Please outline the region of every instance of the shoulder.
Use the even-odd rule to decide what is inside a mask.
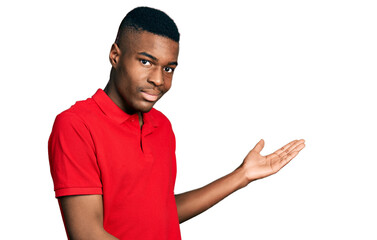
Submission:
[[[161,112],[158,110],[154,108],[152,108],[148,114],[151,114],[154,118],[163,120],[167,121],[165,120],[169,121],[167,117]]]
[[[162,124],[166,124],[170,126],[171,126],[170,120],[161,112],[157,110],[154,108],[152,108],[150,112],[147,114],[151,114],[150,115],[156,123],[160,125]]]
[[[76,131],[84,131],[82,130],[88,131],[88,119],[92,118],[93,112],[93,101],[91,98],[85,99],[87,100],[78,101],[68,109],[62,112],[56,116],[53,126],[53,132],[67,131],[69,129]]]
[[[55,120],[55,124],[58,123],[70,123],[68,122],[76,123],[80,123],[84,124],[89,117],[93,117],[91,116],[94,112],[93,110],[95,106],[95,105],[94,101],[90,98],[89,98],[85,100],[77,101],[76,103],[66,110],[57,115],[56,119]]]
[[[62,129],[70,127],[84,127],[85,125],[85,123],[83,119],[77,114],[69,109],[68,109],[57,115],[55,120],[53,130],[60,129]]]
[[[93,114],[98,108],[97,104],[96,104],[92,98],[88,98],[88,99],[80,101],[78,101],[68,109],[65,112],[76,115],[77,116],[81,118],[86,118],[89,116],[93,115]]]
[[[55,119],[49,139],[49,151],[56,151],[63,148],[66,152],[68,147],[70,149],[75,149],[76,152],[78,147],[82,147],[83,145],[88,146],[93,149],[93,144],[92,135],[84,116],[81,111],[77,111],[76,107],[82,104],[78,102],[70,108],[57,115]]]

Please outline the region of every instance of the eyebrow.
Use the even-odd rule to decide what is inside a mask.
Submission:
[[[155,61],[157,61],[159,60],[155,57],[145,52],[140,52],[137,54],[143,55],[149,58],[150,58]]]
[[[145,52],[139,52],[138,54],[145,56],[157,62],[158,62],[158,59],[152,55]],[[178,64],[179,63],[175,61],[173,62],[169,62],[168,65],[173,65],[177,66]]]

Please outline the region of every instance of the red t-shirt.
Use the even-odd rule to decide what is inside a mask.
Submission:
[[[157,239],[175,240],[180,239],[179,223],[174,195],[174,189],[176,174],[175,139],[170,122],[163,114],[154,109],[147,113],[143,114],[144,127],[140,128],[137,114],[129,115],[122,111],[106,94],[103,90],[99,89],[92,97],[84,101],[79,101],[69,109],[58,115],[55,121],[49,141],[48,147],[51,172],[54,183],[54,188],[56,197],[71,195],[98,194],[103,194],[104,220],[104,229],[111,234],[120,239],[138,239],[142,240]]]

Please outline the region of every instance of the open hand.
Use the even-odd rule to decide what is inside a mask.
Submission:
[[[294,158],[305,146],[305,142],[303,139],[299,140],[295,140],[289,143],[283,147],[279,149],[273,153],[263,157],[260,153],[264,146],[264,141],[262,138],[256,145],[248,154],[244,160],[241,166],[245,171],[248,182],[269,176],[277,172]]]

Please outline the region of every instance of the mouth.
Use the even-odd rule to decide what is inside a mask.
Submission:
[[[156,102],[161,94],[161,92],[160,91],[156,91],[152,89],[143,89],[142,91],[141,89],[141,94],[144,99],[145,100],[151,102]]]

